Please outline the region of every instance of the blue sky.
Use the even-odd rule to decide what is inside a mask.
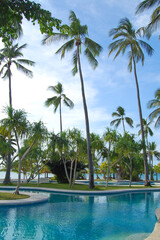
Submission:
[[[98,43],[103,47],[103,51],[98,59],[99,66],[93,71],[86,59],[82,56],[81,60],[85,86],[90,123],[90,131],[102,135],[106,127],[110,127],[110,123],[113,119],[111,115],[119,105],[125,109],[127,115],[133,119],[135,128],[131,129],[126,126],[126,130],[137,134],[136,126],[139,122],[138,108],[137,101],[135,83],[133,73],[129,73],[127,69],[128,61],[127,56],[120,56],[113,62],[114,55],[108,58],[108,46],[112,41],[108,34],[110,29],[117,26],[121,18],[128,17],[136,29],[145,25],[149,20],[150,12],[148,11],[139,15],[135,15],[135,7],[142,1],[114,0],[61,0],[57,1],[47,0],[35,0],[40,3],[44,9],[51,11],[53,16],[60,19],[65,23],[69,24],[68,19],[69,11],[73,10],[81,21],[81,24],[86,24],[88,28],[89,37]],[[25,20],[23,22],[23,36],[19,41],[20,44],[28,43],[28,47],[23,51],[24,57],[36,62],[36,65],[32,69],[34,76],[31,80],[18,72],[13,67],[13,79],[12,83],[13,93],[13,107],[17,109],[25,109],[31,121],[37,121],[41,119],[50,131],[59,132],[59,116],[58,112],[54,115],[52,107],[46,108],[44,105],[45,100],[54,94],[47,90],[48,86],[53,86],[60,82],[63,84],[65,94],[75,103],[74,109],[70,110],[63,106],[63,129],[66,129],[75,127],[81,129],[85,134],[85,126],[80,85],[79,74],[73,77],[71,72],[72,66],[72,55],[67,53],[65,59],[61,60],[59,55],[55,55],[55,51],[61,46],[63,42],[53,44],[49,46],[42,46],[40,41],[44,38],[40,33],[38,24],[34,26]],[[137,67],[143,115],[146,119],[151,111],[147,109],[147,102],[154,98],[154,92],[159,88],[160,80],[159,46],[158,33],[155,33],[149,42],[155,51],[152,57],[145,56],[145,63],[143,67],[139,63]],[[8,81],[0,80],[1,109],[8,104]],[[160,151],[159,137],[160,138],[159,130],[154,131],[154,136],[150,141],[155,141]],[[119,130],[121,133],[122,129],[120,126]],[[1,118],[3,117],[3,113],[1,113]]]

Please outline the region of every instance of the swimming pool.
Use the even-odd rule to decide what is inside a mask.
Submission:
[[[80,195],[50,194],[50,199],[48,203],[38,204],[39,205],[12,207],[0,207],[0,240],[43,240],[112,240],[134,239],[129,236],[139,233],[152,233],[156,220],[154,213],[156,208],[160,207],[160,192],[148,192],[142,193],[129,193],[116,195],[98,196],[99,195],[94,196]],[[136,237],[136,240],[141,239]]]

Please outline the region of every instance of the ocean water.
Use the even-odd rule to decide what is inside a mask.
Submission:
[[[14,172],[11,172],[11,179],[18,179],[18,174]],[[5,172],[0,172],[0,179],[4,179],[5,177]],[[143,173],[140,177],[142,181],[143,180],[145,179],[145,175]],[[89,177],[89,174],[85,174],[85,177],[88,181]],[[98,174],[99,178],[102,179],[103,179],[103,175],[102,174]],[[45,177],[45,174],[41,174],[40,177],[43,178]],[[55,175],[51,174],[48,174],[48,177],[52,177]],[[94,173],[94,179],[98,178],[97,177],[96,173],[95,175]],[[156,174],[153,175],[154,179],[155,181],[156,179]],[[160,174],[158,174],[158,180],[160,180]],[[23,180],[24,178],[23,173],[21,177]],[[36,179],[39,177],[34,178]]]
[[[14,172],[11,172],[11,180],[16,179],[18,179],[18,174]],[[0,179],[4,179],[5,177],[5,172],[0,172]],[[45,174],[40,174],[40,177],[43,178],[45,177]],[[48,177],[53,177],[53,174],[48,174]],[[24,179],[23,173],[21,176],[22,179]],[[36,179],[39,177],[34,178]]]

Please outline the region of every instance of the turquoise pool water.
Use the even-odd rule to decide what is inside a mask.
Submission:
[[[68,195],[56,194],[50,194],[50,198],[49,203],[37,204],[39,205],[12,207],[0,207],[0,240],[43,240],[120,240],[132,239],[130,235],[152,232],[156,221],[154,213],[156,208],[160,207],[160,192],[148,192],[144,193],[133,193],[117,195],[99,196]]]

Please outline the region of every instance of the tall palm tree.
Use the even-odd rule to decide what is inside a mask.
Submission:
[[[160,89],[157,89],[155,93],[155,99],[150,100],[148,103],[148,108],[151,108],[149,109],[153,108],[154,109],[149,115],[149,119],[150,117],[151,122],[155,119],[156,119],[155,123],[155,127],[157,128],[160,127]]]
[[[23,45],[19,47],[18,44],[13,44],[13,42],[10,42],[10,44],[6,44],[4,48],[0,50],[0,64],[3,64],[1,69],[0,72],[0,76],[5,79],[6,78],[8,78],[9,82],[9,107],[12,108],[12,95],[11,78],[12,74],[11,70],[11,66],[14,65],[16,66],[17,70],[19,70],[26,74],[27,76],[32,77],[32,71],[28,70],[27,68],[23,66],[23,64],[33,66],[35,62],[25,59],[22,58],[23,55],[21,51],[25,48],[26,48],[27,44],[23,44]],[[10,173],[11,159],[11,155],[9,152],[8,159],[6,175],[4,181],[5,184],[8,184],[10,181]],[[10,143],[10,138],[9,141]]]
[[[81,84],[81,87],[83,103],[85,118],[86,129],[87,143],[87,149],[89,165],[89,185],[90,189],[94,188],[94,173],[91,153],[90,132],[89,126],[89,122],[87,106],[85,94],[84,84],[81,66],[80,57],[81,49],[83,45],[85,47],[84,51],[84,55],[88,58],[89,62],[94,69],[97,67],[98,63],[97,59],[96,61],[96,56],[100,56],[99,55],[102,50],[102,47],[94,41],[89,38],[88,37],[88,30],[87,25],[81,25],[79,20],[76,15],[72,10],[69,17],[70,22],[70,26],[68,28],[68,32],[67,34],[55,33],[56,34],[50,36],[46,35],[42,42],[44,44],[50,43],[59,40],[70,40],[65,43],[58,49],[56,53],[60,53],[61,55],[61,59],[64,57],[66,52],[75,49],[73,53],[73,66],[74,66],[72,70],[73,75],[74,75],[78,72],[79,72]]]
[[[148,166],[146,152],[145,140],[144,133],[142,117],[142,111],[141,107],[140,94],[138,80],[137,76],[136,63],[140,62],[141,60],[143,66],[144,62],[144,54],[142,50],[142,47],[145,51],[146,49],[147,54],[151,56],[153,52],[153,50],[151,46],[144,41],[138,38],[139,35],[140,37],[140,30],[135,31],[135,30],[132,25],[128,18],[123,18],[120,22],[117,28],[113,28],[110,32],[110,36],[113,36],[112,40],[114,40],[109,46],[109,51],[110,49],[109,55],[111,55],[115,50],[116,52],[114,59],[121,53],[123,54],[129,49],[128,53],[129,61],[128,68],[131,73],[132,71],[132,65],[133,67],[134,75],[135,79],[137,94],[138,105],[140,122],[142,136],[143,150],[144,165],[145,171],[145,185],[150,185],[148,178]]]
[[[124,132],[125,134],[125,122],[131,127],[133,128],[133,120],[131,118],[127,117],[125,117],[125,111],[123,107],[119,106],[116,111],[117,112],[114,112],[112,113],[112,117],[118,117],[118,118],[112,121],[111,121],[110,125],[112,126],[115,125],[116,129],[120,124],[121,123],[122,123]]]
[[[68,98],[66,96],[63,92],[63,88],[61,83],[59,81],[58,84],[55,86],[49,86],[48,89],[54,91],[52,92],[56,93],[56,96],[54,96],[50,98],[49,98],[45,101],[45,105],[48,107],[52,105],[54,106],[54,112],[56,112],[59,106],[60,120],[60,131],[62,134],[62,100],[65,105],[71,109],[74,107],[74,103]]]
[[[148,25],[146,29],[147,36],[150,37],[153,32],[158,29],[160,25],[159,26],[160,20],[160,1],[158,0],[145,0],[140,3],[139,3],[137,7],[136,12],[137,13],[143,12],[145,10],[155,7],[155,8],[152,13],[150,19],[150,23]]]
[[[22,49],[26,48],[27,44],[23,44],[23,45],[19,47],[18,44],[13,44],[13,41],[12,43],[5,45],[5,47],[4,48],[0,50],[0,63],[3,64],[1,69],[0,72],[0,76],[5,79],[6,78],[8,78],[9,82],[9,106],[12,107],[12,95],[11,78],[12,74],[11,70],[11,66],[14,65],[16,66],[17,70],[19,70],[25,74],[29,77],[32,77],[32,71],[28,70],[27,68],[23,66],[23,64],[33,66],[34,64],[34,62],[30,60],[25,59],[21,58],[23,57]]]

